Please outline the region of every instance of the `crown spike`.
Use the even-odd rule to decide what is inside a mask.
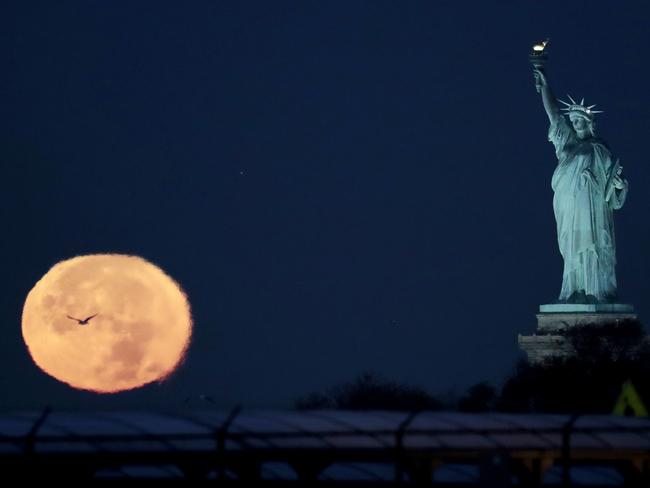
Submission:
[[[571,95],[567,95],[572,104],[560,99],[556,100],[565,106],[559,108],[567,115],[575,113],[580,113],[589,117],[589,118],[593,118],[593,114],[603,113],[603,111],[597,110],[592,110],[596,105],[584,106],[584,96],[578,104],[571,96]]]

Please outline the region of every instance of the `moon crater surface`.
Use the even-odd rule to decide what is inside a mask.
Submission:
[[[47,374],[75,388],[104,393],[112,393],[137,388],[152,382],[165,380],[183,360],[191,339],[192,321],[189,302],[181,287],[158,267],[140,257],[120,254],[96,254],[76,257],[57,263],[39,280],[28,294],[23,308],[22,321],[22,334],[32,359]]]

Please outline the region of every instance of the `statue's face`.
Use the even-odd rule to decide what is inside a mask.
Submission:
[[[576,116],[572,115],[571,117],[570,115],[570,120],[576,132],[583,132],[589,129],[589,122],[583,117],[575,115]]]

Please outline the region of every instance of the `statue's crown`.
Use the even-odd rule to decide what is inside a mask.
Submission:
[[[572,113],[578,113],[590,119],[593,119],[595,113],[603,113],[602,111],[594,110],[592,109],[597,105],[584,106],[584,97],[579,104],[569,95],[567,95],[571,103],[566,102],[562,100],[558,100],[566,106],[561,108],[568,116]]]

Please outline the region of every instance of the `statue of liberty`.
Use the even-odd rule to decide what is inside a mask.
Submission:
[[[548,138],[554,145],[558,163],[552,178],[552,188],[554,192],[553,205],[556,222],[559,249],[564,261],[563,279],[559,301],[565,303],[610,303],[616,300],[617,283],[615,272],[616,259],[613,211],[622,208],[628,192],[628,183],[621,175],[621,167],[604,141],[595,136],[594,116],[601,111],[592,110],[596,105],[585,106],[583,98],[579,104],[569,96],[569,102],[559,101],[564,107],[560,107],[540,66],[534,68],[535,80],[550,122]]]

